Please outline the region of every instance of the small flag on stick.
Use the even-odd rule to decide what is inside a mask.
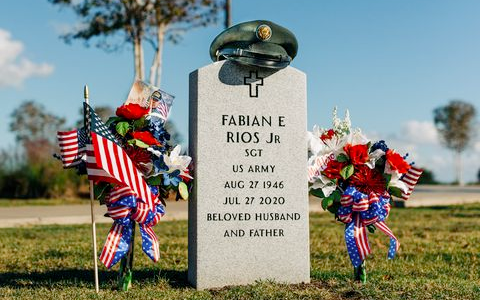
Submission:
[[[74,167],[78,165],[85,159],[86,149],[87,135],[85,129],[81,128],[68,131],[57,132],[57,138],[60,149],[60,156],[64,168],[70,168]]]
[[[407,185],[408,189],[406,193],[402,192],[402,196],[401,199],[406,200],[408,200],[414,188],[423,172],[423,170],[412,166],[408,171],[400,180],[404,182]]]

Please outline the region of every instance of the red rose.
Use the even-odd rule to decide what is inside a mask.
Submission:
[[[340,175],[340,171],[346,166],[346,163],[342,163],[335,160],[330,160],[327,165],[327,166],[323,171],[324,175],[330,179],[340,179],[343,177]]]
[[[151,146],[152,145],[160,146],[161,144],[150,132],[146,131],[134,131],[136,132],[132,132],[131,134],[133,138],[141,141]]]
[[[131,146],[126,146],[125,150],[127,154],[133,162],[138,169],[143,173],[148,173],[149,170],[145,165],[152,162],[151,153],[143,149]]]
[[[334,130],[333,129],[329,129],[329,130],[321,135],[320,139],[323,141],[332,139],[335,134]]]
[[[403,174],[407,172],[411,167],[403,158],[400,154],[397,153],[393,150],[389,149],[386,153],[386,159],[389,164],[390,165],[392,170],[396,170],[400,173]]]
[[[129,103],[131,104],[123,105],[117,108],[116,113],[117,116],[122,117],[129,120],[135,120],[139,119],[149,113],[149,108],[145,108],[139,105],[134,103]]]
[[[352,163],[352,164],[356,165],[363,164],[367,162],[369,158],[368,153],[368,146],[366,145],[358,145],[352,146],[351,144],[347,144],[344,148],[344,150],[350,159]]]

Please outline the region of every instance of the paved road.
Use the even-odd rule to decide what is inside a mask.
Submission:
[[[83,224],[91,222],[91,209],[90,204],[80,204],[76,205],[35,206],[0,207],[0,228],[13,227],[31,225],[64,224]],[[187,211],[188,203],[185,201],[180,201],[176,202],[167,202],[167,213],[162,221],[181,220],[186,220],[188,215]],[[94,212],[96,223],[112,223],[112,219],[104,216],[107,207],[98,205],[96,200],[94,207]]]
[[[90,204],[83,205],[38,206],[9,207],[0,208],[0,228],[30,225],[59,224],[82,224],[91,222],[90,211]],[[480,186],[472,187],[432,186],[424,185],[426,186],[418,186],[412,196],[406,203],[407,208],[408,207],[450,205],[480,202]],[[188,203],[184,201],[167,202],[167,214],[162,221],[177,220],[186,220],[188,216],[187,209]],[[112,223],[111,219],[103,216],[106,211],[105,206],[100,206],[96,203],[95,208],[95,217],[97,223]],[[315,212],[322,212],[321,202],[311,196],[310,203],[310,211]]]

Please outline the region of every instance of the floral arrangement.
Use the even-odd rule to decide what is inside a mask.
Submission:
[[[139,224],[142,241],[142,249],[155,263],[159,257],[158,241],[152,228],[158,222],[165,212],[165,200],[173,193],[176,199],[188,199],[192,178],[189,173],[189,167],[192,157],[181,155],[181,145],[169,146],[170,135],[164,127],[174,98],[170,95],[153,87],[137,81],[134,84],[126,102],[116,109],[116,115],[111,117],[105,124],[115,136],[116,141],[121,146],[136,168],[144,178],[152,193],[156,196],[154,208],[149,210],[142,199],[138,199],[130,189],[124,186],[101,181],[96,183],[96,197],[107,206],[108,215],[113,218],[114,222],[101,255],[100,260],[109,268],[121,259],[131,260],[134,251],[127,255],[133,241],[135,223]],[[122,231],[120,244],[114,244],[110,243],[117,231]],[[131,269],[126,266],[127,262],[122,261],[121,271]],[[108,253],[116,253],[109,257]],[[122,225],[121,229],[115,228]]]
[[[171,190],[176,194],[178,199],[188,200],[189,193],[189,189],[188,185],[192,178],[189,173],[189,165],[191,161],[190,156],[181,156],[181,145],[173,147],[169,145],[170,135],[164,128],[164,119],[152,116],[149,107],[145,108],[138,104],[134,103],[129,103],[121,106],[116,109],[116,116],[111,117],[106,124],[112,131],[116,133],[117,139],[122,144],[124,149],[137,168],[143,175],[150,186],[155,186],[159,189],[162,199],[168,198]],[[109,190],[105,186],[97,196],[102,200]]]
[[[373,233],[377,228],[390,237],[389,260],[394,257],[399,247],[399,242],[385,222],[389,214],[392,197],[397,197],[407,201],[422,172],[422,171],[406,161],[408,154],[404,156],[389,148],[383,140],[375,142],[370,141],[358,128],[352,130],[348,110],[343,121],[337,117],[337,109],[333,110],[333,128],[327,129],[314,126],[313,131],[309,133],[309,148],[308,173],[309,185],[311,194],[322,199],[322,207],[335,215],[336,220],[346,224],[345,237],[347,248],[352,264],[355,269],[355,276],[357,280],[366,281],[365,260],[371,251],[368,241],[367,230]]]
[[[191,157],[181,155],[181,145],[173,146],[169,145],[170,135],[164,127],[174,98],[166,93],[137,80],[133,85],[126,102],[116,109],[116,115],[112,117],[104,124],[92,108],[85,102],[84,107],[85,123],[83,128],[65,132],[57,132],[61,154],[55,156],[61,160],[65,168],[76,168],[80,174],[88,174],[89,178],[94,184],[95,197],[108,207],[106,216],[112,217],[113,222],[99,259],[108,269],[121,260],[119,282],[120,289],[127,290],[131,283],[133,260],[133,244],[136,224],[138,224],[142,239],[142,251],[155,262],[159,260],[160,254],[158,240],[152,228],[158,223],[165,212],[165,200],[174,194],[176,199],[188,200],[192,177],[188,174]],[[100,139],[102,146],[97,143]]]

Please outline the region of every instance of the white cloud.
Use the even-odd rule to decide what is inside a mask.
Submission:
[[[54,21],[49,21],[50,25],[53,29],[56,34],[60,36],[86,29],[88,26],[88,24],[82,23],[74,23],[74,24],[62,22]]]
[[[453,182],[456,178],[456,171],[455,167],[454,153],[440,144],[438,140],[438,134],[432,122],[424,121],[411,120],[402,124],[400,129],[397,133],[383,134],[383,136],[376,132],[368,132],[366,136],[374,141],[384,139],[389,147],[395,150],[402,155],[408,153],[409,155],[406,161],[410,162],[414,161],[417,166],[433,171],[436,179],[445,182]],[[477,180],[477,174],[480,168],[480,141],[478,138],[472,143],[472,147],[466,150],[463,154],[463,177],[465,182],[473,182]]]
[[[417,144],[423,144],[438,145],[439,141],[438,133],[433,123],[429,121],[423,121],[411,120],[404,123],[402,127],[401,133],[403,138],[408,141]]]
[[[7,31],[0,28],[0,87],[10,87],[8,86],[19,87],[27,79],[31,77],[44,77],[50,75],[53,71],[54,67],[47,63],[42,63],[38,64],[31,61],[22,55],[24,48],[23,43],[12,39],[10,32]]]

